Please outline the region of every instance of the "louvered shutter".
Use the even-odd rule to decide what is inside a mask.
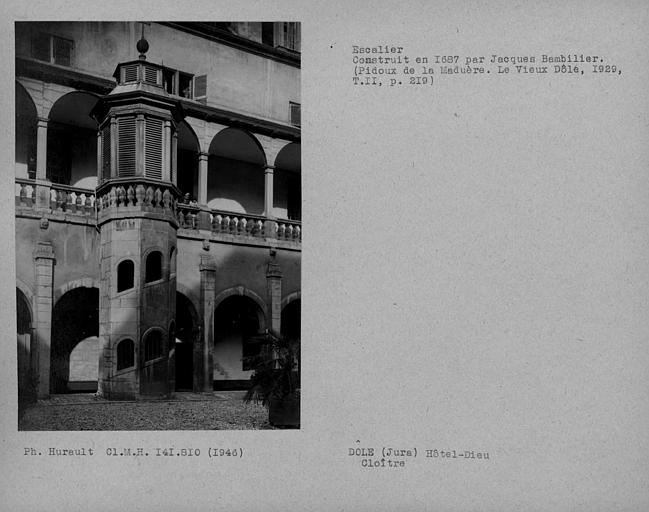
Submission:
[[[150,83],[156,85],[158,84],[158,71],[156,68],[148,67],[150,66],[145,66],[145,82]]]
[[[138,79],[138,64],[132,64],[122,67],[124,73],[123,80],[125,82],[132,82]]]
[[[301,117],[300,104],[290,102],[289,106],[290,108],[290,123],[295,126],[301,126]]]
[[[145,128],[145,161],[146,177],[162,180],[163,145],[163,124],[161,120],[154,118],[147,118]]]
[[[124,117],[118,119],[118,176],[125,177],[134,176],[136,167],[136,122],[134,117]]]
[[[202,75],[193,78],[194,84],[193,98],[197,101],[206,104],[207,102],[207,75]]]

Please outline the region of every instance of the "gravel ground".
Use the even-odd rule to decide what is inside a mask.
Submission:
[[[249,430],[272,429],[268,422],[268,410],[261,405],[244,403],[241,398],[242,394],[235,392],[225,392],[212,395],[180,395],[174,400],[165,401],[157,400],[130,402],[111,402],[95,398],[91,395],[64,395],[41,401],[26,408],[19,420],[19,430],[71,431],[78,430]]]

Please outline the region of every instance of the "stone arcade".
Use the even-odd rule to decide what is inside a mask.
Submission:
[[[16,24],[16,240],[18,371],[19,396],[29,397],[79,391],[95,391],[109,399],[168,396],[178,390],[206,391],[245,387],[251,373],[246,358],[259,350],[254,336],[271,328],[297,340],[300,336],[301,173],[300,142],[299,23],[46,23],[26,22]]]

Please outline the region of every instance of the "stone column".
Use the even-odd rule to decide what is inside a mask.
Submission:
[[[53,268],[55,259],[53,249],[50,242],[39,242],[34,252],[36,283],[34,298],[34,333],[36,338],[37,352],[37,364],[39,381],[38,388],[38,397],[47,397],[50,392],[50,358],[53,300]]]
[[[36,170],[35,193],[35,204],[37,210],[48,210],[50,207],[50,183],[47,179],[47,141],[48,119],[39,117],[37,123],[37,147]]]
[[[282,285],[282,273],[279,265],[276,260],[276,250],[271,248],[271,258],[268,264],[266,276],[267,280],[267,293],[268,297],[269,313],[268,317],[270,322],[269,329],[279,334],[281,329],[281,315]]]
[[[194,345],[194,390],[209,392],[213,391],[213,344],[214,340],[213,325],[213,315],[215,307],[216,283],[216,268],[213,259],[207,255],[201,255],[200,272],[200,301],[201,333]]]
[[[172,135],[171,150],[171,180],[173,184],[177,186],[178,170],[178,134],[175,130]]]
[[[198,214],[198,221],[199,229],[204,230],[211,231],[211,223],[210,210],[207,206],[208,196],[208,161],[209,157],[208,153],[200,152],[198,154],[198,169],[199,173],[198,178],[198,194],[197,201],[202,210]]]
[[[264,225],[265,238],[276,238],[275,227],[275,217],[273,212],[274,192],[274,166],[267,165],[265,169],[265,183],[264,206],[264,214],[266,218]]]
[[[146,176],[145,163],[145,118],[143,114],[136,114],[136,170],[135,172],[136,176]],[[120,143],[119,139],[115,138],[117,142],[116,147],[118,147]],[[118,176],[120,171],[118,170]]]
[[[209,156],[208,153],[203,152],[199,152],[198,157],[198,168],[199,172],[198,181],[198,196],[197,201],[199,205],[206,205],[208,200],[208,160]]]
[[[46,118],[39,117],[37,123],[37,150],[36,173],[36,180],[46,180],[47,156],[47,137],[48,119]]]
[[[162,145],[162,177],[163,181],[172,181],[171,172],[171,146],[172,142],[171,127],[170,121],[166,120],[163,122]]]

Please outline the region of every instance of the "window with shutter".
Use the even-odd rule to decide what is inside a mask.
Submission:
[[[134,176],[136,168],[136,122],[135,117],[123,117],[118,120],[118,176],[125,177]]]
[[[72,51],[73,45],[72,41],[54,36],[52,36],[53,56],[53,63],[64,66],[71,66],[72,56]]]
[[[32,36],[31,45],[31,54],[33,58],[55,64],[69,67],[72,66],[72,59],[74,43],[71,40],[45,33],[37,33]]]
[[[289,115],[290,123],[295,126],[301,126],[301,111],[300,104],[291,102],[289,104]]]
[[[160,119],[152,118],[147,118],[145,126],[145,162],[146,176],[152,178],[162,180],[163,142],[163,124]]]
[[[144,68],[145,72],[145,82],[150,83],[156,85],[158,84],[158,71],[156,68],[152,68],[152,67],[147,66]]]
[[[298,52],[300,51],[300,24],[295,22],[275,22],[275,32],[274,36],[275,46],[278,46]]]
[[[206,104],[207,102],[207,75],[202,75],[194,78],[194,91],[193,98],[197,101]]]
[[[130,82],[137,81],[138,75],[138,64],[132,64],[123,67],[123,82]]]

